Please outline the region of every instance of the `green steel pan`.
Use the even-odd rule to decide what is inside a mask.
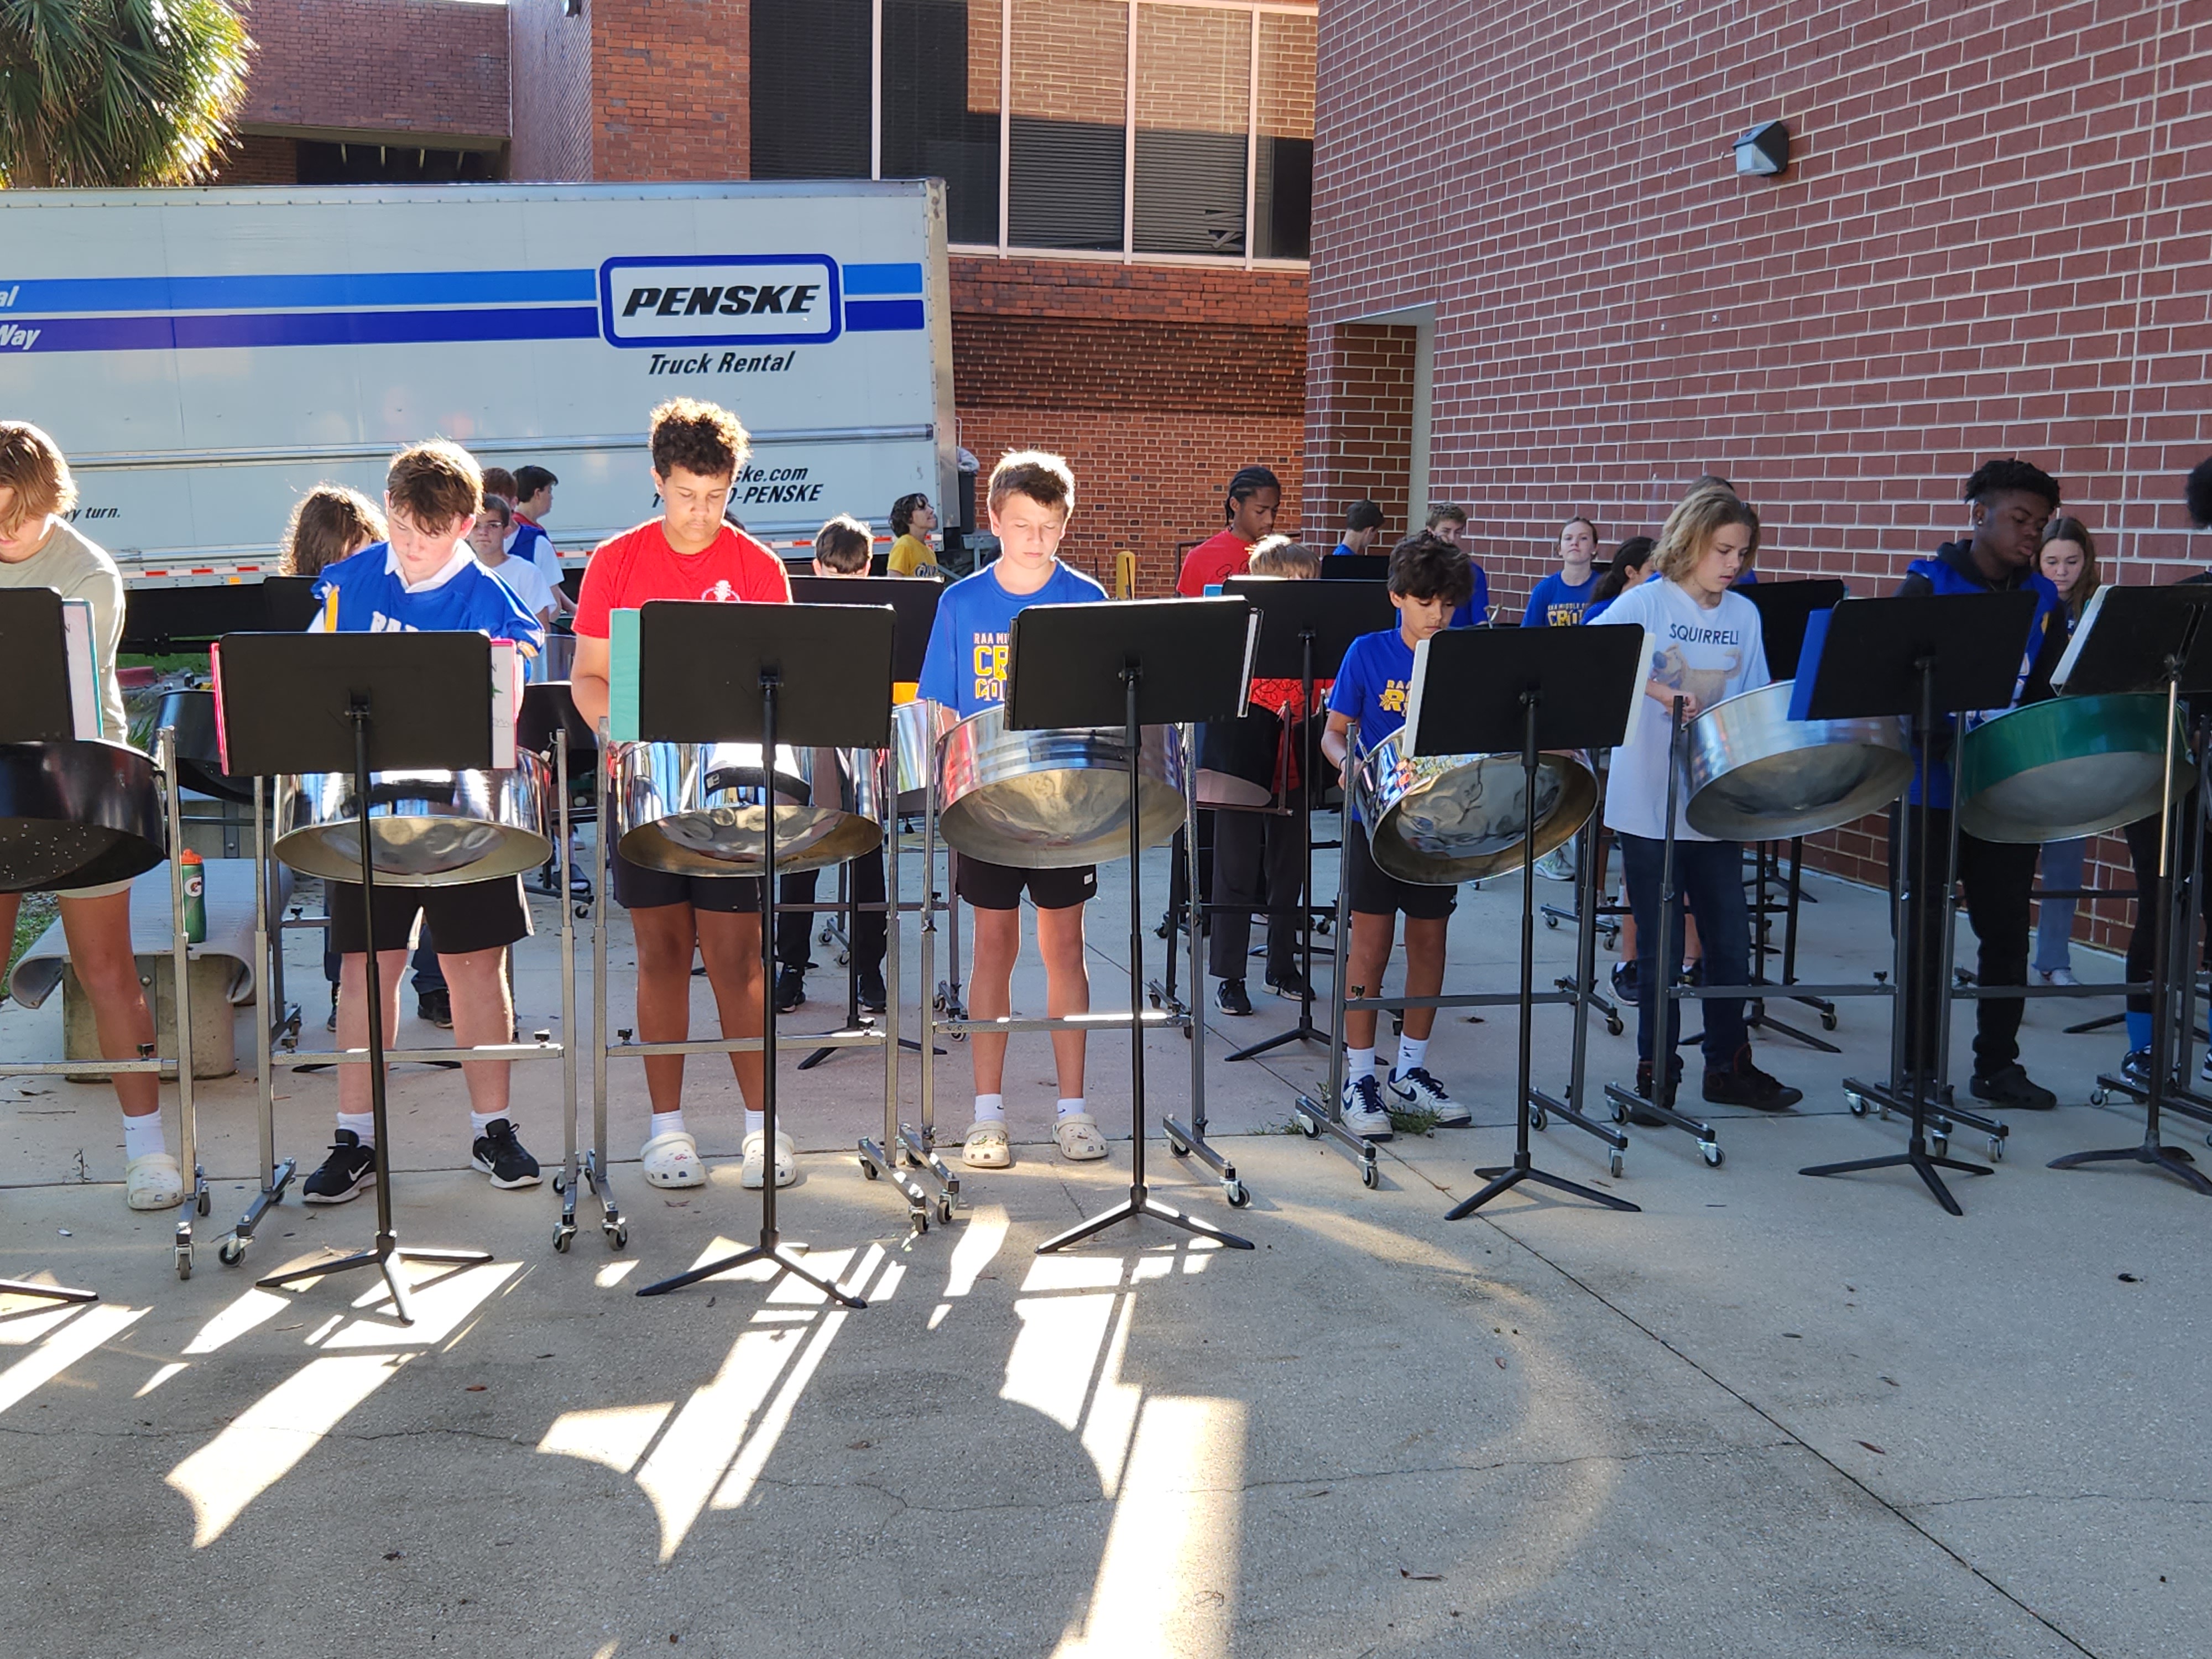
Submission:
[[[2166,699],[2160,695],[2139,693],[2089,696],[2061,696],[2007,711],[1967,731],[1960,749],[1959,824],[1961,830],[1987,842],[2022,844],[2071,839],[2109,830],[2157,813],[2161,805]],[[2187,787],[2189,758],[2177,731],[2173,787],[2177,793]]]

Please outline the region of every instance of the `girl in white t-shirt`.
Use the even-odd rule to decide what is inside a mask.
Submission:
[[[1757,548],[1758,515],[1729,489],[1709,485],[1692,491],[1667,520],[1651,562],[1661,578],[1626,591],[1591,625],[1642,624],[1652,639],[1651,672],[1644,693],[1651,699],[1630,741],[1613,752],[1604,818],[1620,844],[1625,879],[1637,927],[1639,1005],[1638,1093],[1647,1100],[1672,1099],[1680,1013],[1670,1018],[1662,1044],[1671,1063],[1666,1082],[1655,1084],[1653,1060],[1659,985],[1660,903],[1673,704],[1680,700],[1685,723],[1725,698],[1768,684],[1759,613],[1732,585]],[[1749,930],[1742,884],[1741,842],[1712,841],[1691,829],[1680,811],[1688,791],[1678,791],[1674,883],[1698,922],[1707,983],[1739,986],[1748,980]],[[1711,1103],[1784,1110],[1802,1097],[1753,1065],[1741,1000],[1705,1000],[1704,1099]],[[1632,1111],[1632,1121],[1657,1125],[1664,1120]],[[1679,911],[1671,931],[1679,948],[1682,926]]]

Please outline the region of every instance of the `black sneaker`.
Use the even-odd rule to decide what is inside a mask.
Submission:
[[[1624,1005],[1632,1005],[1639,1001],[1640,991],[1638,961],[1632,959],[1615,963],[1611,970],[1611,982],[1616,1000]]]
[[[474,1141],[471,1166],[489,1176],[490,1184],[497,1188],[512,1189],[538,1185],[542,1176],[538,1161],[522,1146],[507,1119],[495,1119]]]
[[[325,1020],[325,1030],[335,1033],[337,1019],[337,996],[335,986],[332,990],[331,1008]]]
[[[1762,1072],[1753,1062],[1748,1044],[1740,1048],[1729,1067],[1708,1067],[1704,1073],[1703,1095],[1707,1103],[1746,1107],[1765,1111],[1787,1110],[1803,1098],[1801,1091]]]
[[[337,1131],[330,1155],[320,1167],[307,1177],[301,1188],[303,1201],[312,1205],[334,1205],[349,1201],[375,1182],[374,1146],[363,1145],[355,1132],[341,1129]]]
[[[1224,1014],[1235,1017],[1250,1017],[1254,1010],[1243,979],[1224,979],[1218,984],[1216,994],[1217,1007]]]
[[[2057,1103],[2055,1094],[2034,1084],[2016,1062],[1987,1076],[1977,1073],[1969,1082],[1972,1097],[2005,1109],[2035,1111],[2053,1110]]]
[[[775,1009],[780,1013],[789,1013],[801,1006],[805,1000],[804,969],[797,967],[784,966],[779,968],[775,977],[774,994]]]
[[[418,998],[418,1016],[441,1030],[452,1030],[453,1024],[449,990],[437,989],[423,993]]]
[[[1307,982],[1298,968],[1294,964],[1279,971],[1270,970],[1266,976],[1265,982],[1267,989],[1279,997],[1301,1000],[1310,994]]]
[[[1638,1061],[1636,1077],[1636,1093],[1644,1102],[1654,1101],[1654,1077],[1651,1061]],[[1668,1120],[1643,1104],[1631,1108],[1628,1121],[1632,1125],[1645,1127],[1668,1127]],[[1674,1065],[1674,1080],[1678,1089],[1682,1078],[1678,1058]]]
[[[879,969],[861,969],[857,977],[859,1006],[866,1012],[884,1013],[887,1007],[887,992],[884,975]]]

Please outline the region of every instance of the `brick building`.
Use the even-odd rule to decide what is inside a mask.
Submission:
[[[1408,497],[1462,501],[1496,593],[1514,603],[1547,567],[1559,522],[1577,512],[1596,519],[1605,543],[1656,528],[1687,481],[1708,469],[1730,477],[1765,516],[1763,570],[1839,575],[1871,594],[1965,523],[1959,485],[1981,458],[2017,453],[2047,468],[2098,536],[2108,579],[2159,580],[2212,562],[2212,544],[2189,549],[2179,497],[2185,470],[2212,449],[2212,17],[2156,0],[1929,6],[1880,0],[1749,9],[1705,0],[1662,8],[1575,0],[1542,8],[1452,0],[1338,0],[1321,16],[1307,419],[1306,514],[1318,523],[1363,493],[1388,504],[1395,532]],[[1773,119],[1790,131],[1789,168],[1777,179],[1737,176],[1731,142]],[[1869,874],[1881,842],[1871,824],[1836,837],[1853,868]]]
[[[1062,449],[1076,465],[1080,499],[1069,556],[1110,581],[1119,552],[1134,552],[1142,591],[1170,586],[1179,548],[1219,528],[1221,486],[1239,465],[1262,461],[1284,477],[1285,529],[1297,526],[1304,428],[1305,261],[1310,196],[1316,10],[1304,0],[741,0],[710,6],[694,0],[252,0],[247,22],[258,45],[239,145],[222,182],[697,179],[945,176],[950,194],[956,395],[963,442],[988,465],[1007,446]]]

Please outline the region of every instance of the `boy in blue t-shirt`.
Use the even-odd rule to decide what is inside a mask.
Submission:
[[[1522,626],[1570,626],[1582,623],[1598,584],[1594,565],[1597,547],[1597,532],[1592,521],[1577,515],[1563,526],[1559,543],[1560,569],[1540,581],[1533,591],[1522,618]]]
[[[474,459],[453,443],[416,445],[393,458],[385,492],[390,539],[325,568],[314,592],[321,608],[309,631],[474,631],[516,644],[526,659],[534,658],[544,637],[541,625],[508,587],[479,564],[465,541],[482,507],[482,474]],[[511,1042],[514,1019],[506,969],[507,950],[532,930],[519,875],[452,886],[375,888],[378,975],[387,1033],[398,1027],[398,989],[418,912],[434,938],[450,993],[455,1044],[464,1047]],[[501,1189],[534,1187],[541,1179],[538,1164],[521,1146],[509,1116],[509,1061],[465,1062],[473,1129],[472,1165]],[[308,1204],[343,1204],[374,1183],[374,1123],[367,1067],[338,1067],[340,1109],[331,1155],[303,1184],[302,1196]],[[342,1048],[364,1048],[368,1039],[368,933],[359,884],[326,882],[331,949],[342,957],[336,1031]]]
[[[1095,602],[1107,598],[1101,585],[1060,562],[1056,554],[1072,514],[1075,483],[1066,461],[1056,455],[1033,451],[1007,453],[994,469],[988,485],[988,519],[1003,548],[999,560],[946,588],[939,604],[921,675],[918,695],[966,718],[1004,701],[1012,618],[1030,605]],[[1036,908],[1038,945],[1046,967],[1048,1015],[1059,1017],[1088,1012],[1089,994],[1083,931],[1083,906],[1097,891],[1096,866],[1026,871],[957,856],[954,890],[975,912],[969,1003],[973,1018],[997,1019],[1011,1013],[1011,976],[1020,945],[1019,903],[1025,888]],[[975,1121],[963,1139],[963,1160],[972,1167],[998,1169],[1012,1164],[1002,1090],[1006,1037],[977,1031],[969,1041],[975,1085]],[[1085,1035],[1060,1029],[1051,1033],[1060,1087],[1054,1138],[1063,1155],[1078,1162],[1103,1158],[1108,1148],[1084,1097]]]
[[[1334,682],[1322,750],[1343,772],[1346,789],[1351,791],[1350,730],[1355,721],[1362,753],[1403,726],[1417,645],[1444,629],[1469,594],[1472,580],[1466,555],[1436,535],[1425,533],[1402,541],[1393,551],[1388,584],[1400,625],[1356,639],[1347,652]],[[1344,852],[1346,900],[1352,920],[1346,983],[1364,996],[1378,991],[1393,949],[1395,915],[1406,915],[1407,996],[1432,997],[1442,994],[1449,918],[1456,903],[1454,887],[1402,882],[1376,866],[1357,811]],[[1389,1139],[1393,1130],[1374,1065],[1377,1017],[1372,1009],[1346,1012],[1346,1079],[1340,1105],[1345,1127],[1368,1139]],[[1440,1125],[1464,1126],[1470,1117],[1425,1067],[1425,1052],[1437,1014],[1433,1007],[1407,1008],[1396,1060],[1389,1079],[1389,1092],[1410,1109],[1428,1110]]]

